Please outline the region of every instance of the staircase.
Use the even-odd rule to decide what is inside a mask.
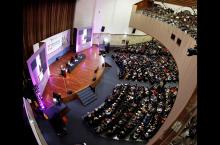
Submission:
[[[77,93],[82,104],[85,106],[89,105],[91,103],[97,99],[96,95],[95,94],[91,89],[90,87],[85,88],[87,89],[81,90],[81,91]]]

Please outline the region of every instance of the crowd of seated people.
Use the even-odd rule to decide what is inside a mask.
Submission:
[[[84,118],[84,121],[98,134],[105,137],[110,137],[117,140],[121,139],[133,141],[142,141],[146,142],[154,135],[161,126],[168,115],[174,103],[177,93],[177,87],[172,87],[162,83],[148,87],[126,84],[117,84],[113,90],[112,94],[106,98],[103,104],[96,108],[93,112],[88,112]]]
[[[159,20],[176,26],[186,33],[191,35],[193,38],[197,39],[197,14],[191,14],[191,12],[187,10],[182,11],[175,13],[174,10],[173,10],[169,8],[164,8],[158,4],[154,4],[152,8],[147,9],[143,11],[143,14]]]
[[[197,115],[196,115],[192,117],[189,122],[185,125],[184,129],[182,129],[182,130],[177,137],[174,138],[169,145],[196,145],[197,143]]]
[[[176,64],[172,56],[167,49],[166,49],[156,41],[154,40],[148,42],[131,45],[121,48],[115,50],[116,53],[112,55],[112,56],[116,63],[119,67],[120,70],[119,75],[119,79],[131,80],[136,81],[150,82],[151,85],[155,83],[164,82],[177,82],[178,80],[178,72]]]

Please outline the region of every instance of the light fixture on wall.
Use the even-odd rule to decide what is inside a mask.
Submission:
[[[187,51],[187,56],[191,56],[196,55],[198,54],[197,47],[197,46],[193,48],[189,48]]]

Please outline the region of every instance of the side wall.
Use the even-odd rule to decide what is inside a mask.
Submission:
[[[76,3],[74,17],[74,27],[76,28],[89,27],[93,25],[93,20],[95,8],[96,2],[96,0],[77,0]]]
[[[131,13],[132,7],[132,5],[140,1],[141,0],[96,0],[96,6],[94,18],[94,33],[100,33],[101,31],[101,27],[104,26],[105,26],[105,33],[116,34],[131,34],[133,29],[134,28],[129,27],[129,21]],[[135,35],[144,35],[144,33],[140,31],[136,30]]]

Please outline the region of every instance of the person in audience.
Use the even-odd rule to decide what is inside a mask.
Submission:
[[[193,14],[187,10],[182,11],[174,13],[174,12],[172,9],[168,8],[167,9],[162,7],[158,4],[156,4],[150,9],[145,10],[143,13],[143,14],[148,16],[159,20],[167,23],[170,24],[174,25],[181,29],[183,31],[190,34],[193,38],[197,39],[197,35],[196,37],[197,31],[197,14],[195,13]]]
[[[179,79],[177,79],[178,74],[177,71],[177,67],[174,60],[169,53],[169,51],[159,44],[156,40],[151,40],[153,41],[150,41],[145,44],[136,44],[146,47],[145,55],[141,55],[136,52],[131,52],[131,48],[137,46],[133,45],[129,45],[128,49],[125,48],[121,50],[118,50],[116,54],[114,56],[116,64],[118,65],[120,70],[119,77],[120,79],[124,79],[136,81],[140,81],[144,82],[148,81],[152,84],[166,81],[171,82],[175,82]],[[137,47],[140,48],[144,48],[142,47]],[[162,82],[161,85],[163,85]],[[138,60],[143,60],[141,61]]]
[[[96,108],[92,112],[88,112],[84,118],[84,120],[90,127],[94,129],[97,134],[108,136],[117,139],[123,139],[127,138],[133,140],[144,141],[148,141],[156,132],[164,122],[174,104],[178,89],[177,86],[169,86],[170,83],[178,84],[178,70],[175,62],[168,50],[154,39],[153,40],[143,43],[128,45],[119,49],[115,49],[112,57],[118,66],[119,68],[119,78],[124,79],[143,82],[149,82],[150,86],[149,87],[127,84],[117,84],[113,89],[112,94],[108,96],[102,105]]]

